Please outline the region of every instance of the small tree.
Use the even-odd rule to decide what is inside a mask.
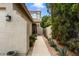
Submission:
[[[43,15],[42,20],[40,24],[42,28],[46,28],[46,27],[50,26],[51,22],[50,20],[50,16],[44,16]]]

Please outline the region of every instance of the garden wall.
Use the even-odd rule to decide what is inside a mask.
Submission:
[[[44,28],[43,32],[45,37],[47,38],[51,38],[52,37],[51,33],[52,31],[51,30],[51,26]]]

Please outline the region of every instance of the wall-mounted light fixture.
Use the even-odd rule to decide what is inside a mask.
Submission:
[[[11,16],[9,15],[6,16],[6,21],[11,21]]]

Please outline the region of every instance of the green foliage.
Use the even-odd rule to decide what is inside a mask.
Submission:
[[[50,44],[51,47],[57,47],[57,46],[54,41],[50,38],[48,40]]]
[[[47,7],[50,12],[51,16],[51,20],[52,32],[52,38],[56,38],[55,39],[59,36],[59,39],[62,44],[66,44],[70,46],[68,47],[72,49],[74,48],[78,48],[74,46],[78,45],[76,43],[78,42],[72,42],[72,40],[73,38],[77,39],[78,38],[79,28],[79,4],[72,4],[74,3],[69,4],[67,3],[65,4],[61,3],[63,4],[57,3],[59,4],[47,4]],[[67,42],[68,42],[71,41],[71,43],[68,44]]]
[[[33,34],[29,37],[30,41],[30,47],[32,47],[34,43],[37,38],[36,39],[36,34]]]
[[[66,56],[67,52],[67,48],[66,47],[62,48],[59,48],[54,41],[50,38],[48,40],[50,44],[50,46],[55,48],[55,50],[59,52],[61,56]]]
[[[73,39],[71,40],[70,40],[67,42],[69,49],[73,51],[74,50],[78,48],[79,48],[79,39]]]
[[[46,27],[50,26],[51,22],[50,23],[50,19],[51,21],[50,16],[43,16],[42,19],[41,23],[40,23],[42,28],[46,28]]]
[[[61,56],[66,56],[67,50],[66,46],[65,48],[58,48],[58,52],[59,51]]]

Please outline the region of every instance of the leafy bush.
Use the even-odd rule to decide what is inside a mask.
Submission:
[[[79,47],[79,39],[73,39],[67,42],[69,49],[73,51]]]
[[[51,38],[48,39],[48,40],[50,44],[50,46],[55,48],[55,50],[59,52],[61,56],[66,56],[67,50],[67,48],[66,47],[62,48],[59,48]]]
[[[50,16],[44,16],[43,15],[42,20],[40,24],[42,28],[46,28],[46,27],[50,26],[51,22],[50,19],[51,21]]]
[[[79,57],[79,47],[75,49],[75,51],[78,55]]]
[[[61,56],[66,56],[67,50],[67,48],[60,48],[60,52],[59,50]]]
[[[54,41],[50,38],[48,40],[51,47],[56,47],[56,45]]]
[[[30,47],[33,46],[34,43],[37,38],[36,39],[36,34],[33,34],[29,37],[30,41]]]
[[[79,29],[79,6],[78,8],[79,4],[75,4],[73,3],[69,4],[65,3],[67,4],[60,3],[62,4],[47,4],[47,7],[50,12],[51,16],[52,21],[51,19],[52,33],[52,38],[56,39],[58,36],[58,38],[62,44],[66,44],[70,47],[68,48],[71,49],[71,50],[79,47],[77,45],[77,42],[78,44],[79,42],[78,42],[75,40],[74,41],[72,40],[73,38],[76,39],[78,37]],[[67,43],[68,42],[70,43]]]
[[[67,50],[67,48],[66,47],[62,48],[57,47],[55,48],[58,52],[59,50],[60,55],[62,56],[66,56]]]

